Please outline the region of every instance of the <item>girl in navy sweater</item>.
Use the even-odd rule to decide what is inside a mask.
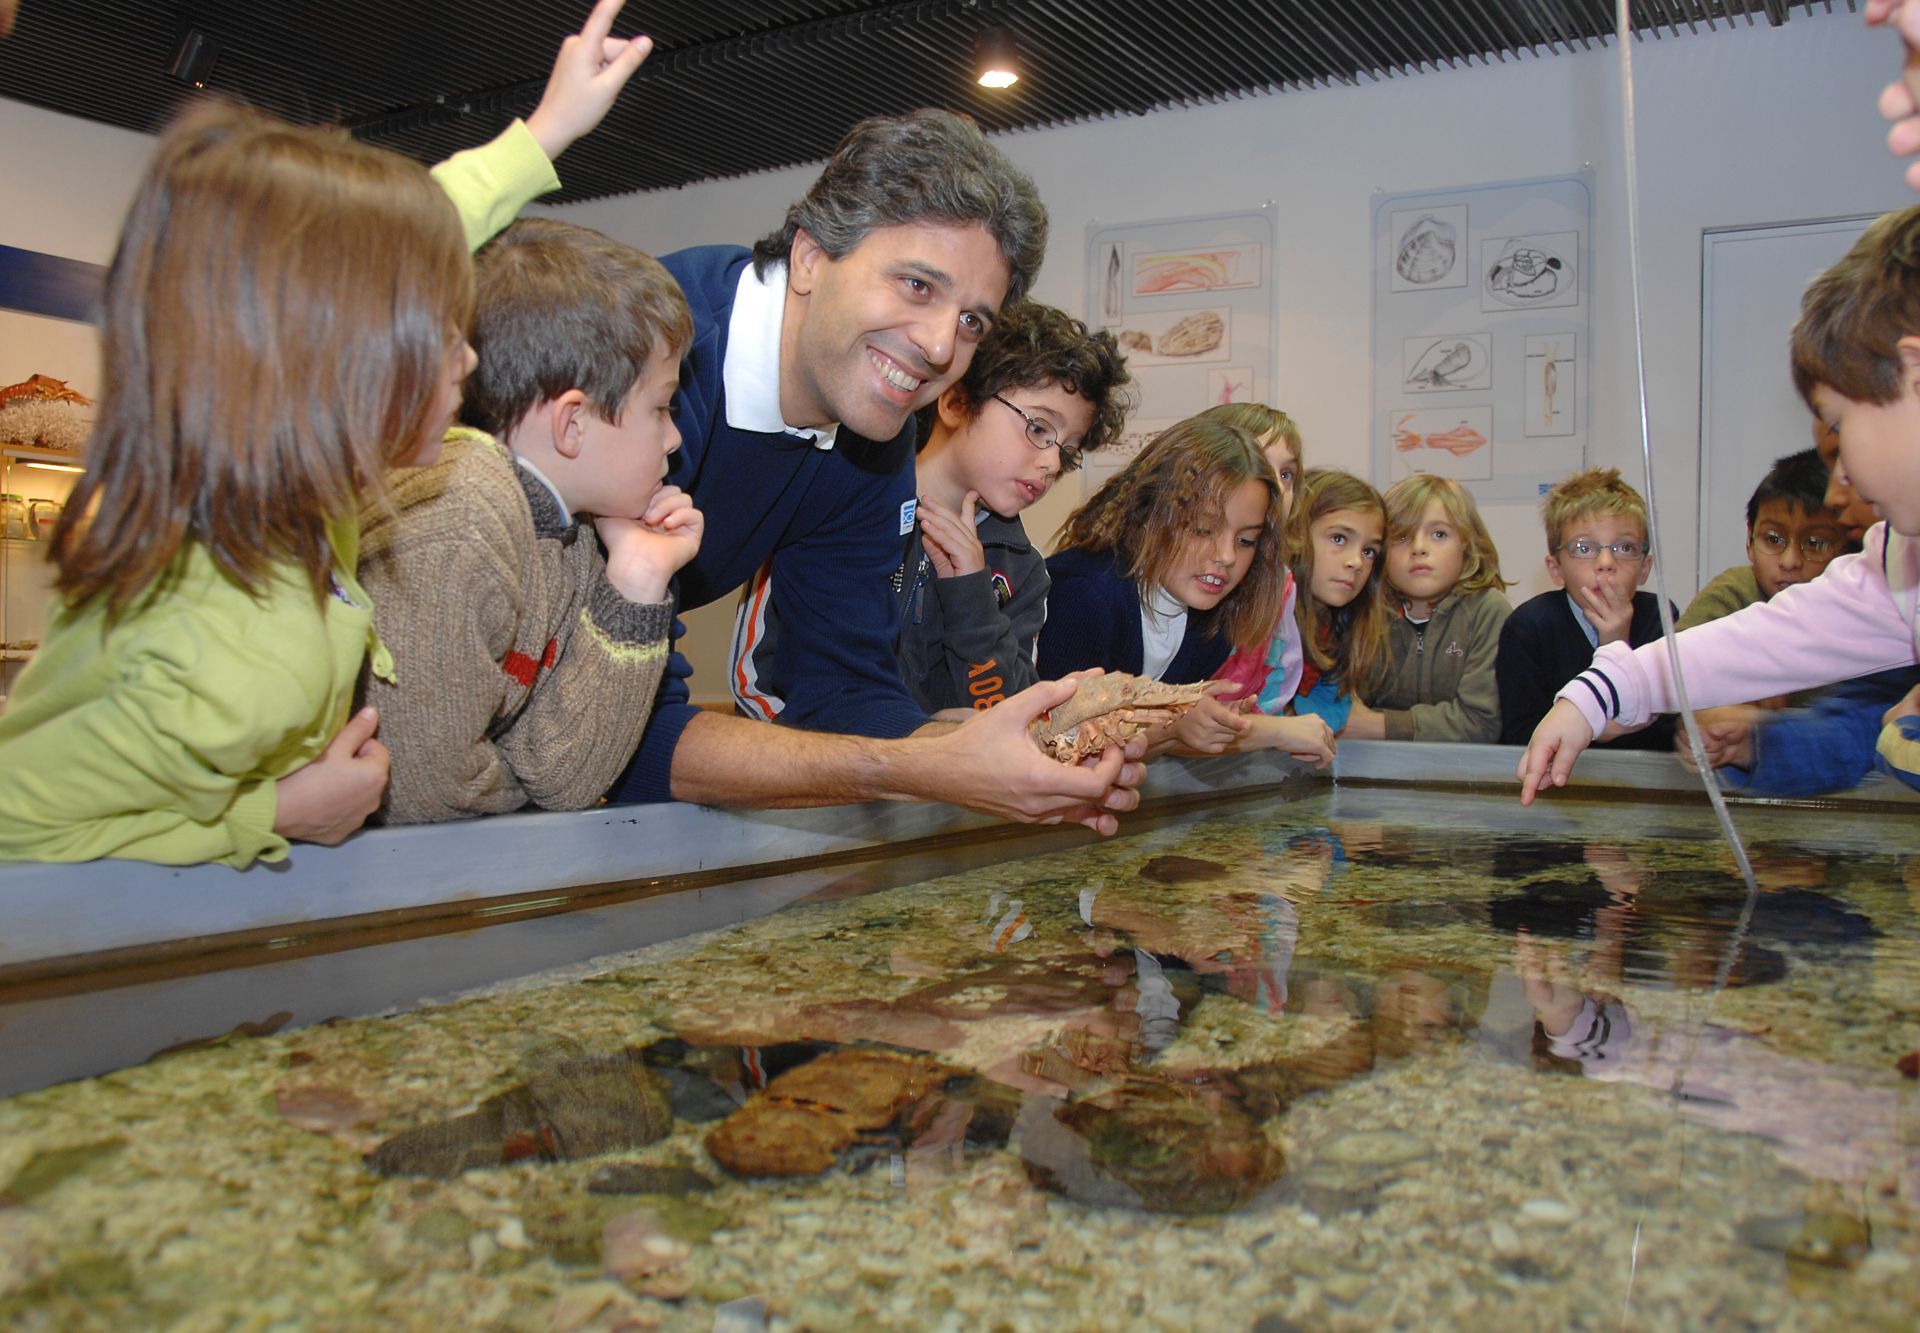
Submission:
[[[1157,436],[1126,469],[1109,480],[1062,526],[1047,567],[1053,585],[1038,645],[1039,674],[1048,679],[1091,668],[1132,673],[1176,684],[1207,681],[1237,645],[1265,645],[1279,617],[1288,573],[1284,526],[1289,498],[1271,464],[1248,433],[1217,421],[1191,417]],[[1323,762],[1332,755],[1331,735],[1313,719],[1255,719],[1210,699],[1183,719],[1161,743],[1207,752],[1276,746]]]

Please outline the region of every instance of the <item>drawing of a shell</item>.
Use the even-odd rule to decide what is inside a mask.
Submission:
[[[1187,316],[1174,325],[1161,336],[1157,350],[1164,356],[1194,356],[1219,348],[1225,334],[1224,320],[1214,311],[1199,311]]]
[[[1146,332],[1138,330],[1123,330],[1118,337],[1119,346],[1125,350],[1134,350],[1151,353],[1153,349],[1151,336]]]
[[[1395,262],[1396,270],[1405,281],[1425,285],[1440,281],[1453,271],[1456,255],[1456,228],[1427,214],[1420,218],[1404,235]]]
[[[1497,297],[1515,302],[1537,301],[1556,293],[1564,261],[1558,256],[1527,245],[1510,249],[1489,271],[1487,278],[1488,290]]]

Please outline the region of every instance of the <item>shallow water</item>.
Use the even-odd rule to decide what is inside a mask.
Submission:
[[[1523,813],[1507,798],[1344,788],[1298,802],[1243,806],[1113,842],[784,910],[775,916],[526,981],[432,1011],[243,1040],[0,1102],[0,1324],[28,1327],[238,1326],[1262,1328],[1479,1327],[1522,1310],[1528,1325],[1607,1328],[1913,1327],[1920,1312],[1920,1086],[1899,1065],[1920,1043],[1920,839],[1906,816],[1743,811],[1764,893],[1750,905],[1703,807],[1553,801]],[[665,1139],[576,1161],[538,1133],[559,1068],[566,1096],[595,1101],[609,1057],[631,1048],[673,1098]],[[705,1139],[767,1075],[781,1114],[759,1164],[791,1167],[826,1106],[886,1105],[823,1149],[835,1164],[818,1175],[740,1179],[709,1155]],[[458,1118],[510,1162],[448,1178],[375,1176],[361,1156],[394,1136]],[[833,1064],[877,1042],[917,1063],[915,1079],[881,1089]],[[805,1096],[779,1097],[785,1067],[812,1074]]]

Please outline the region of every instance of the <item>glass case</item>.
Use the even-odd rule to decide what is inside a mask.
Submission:
[[[0,445],[0,708],[26,662],[40,642],[54,607],[53,572],[45,557],[53,527],[81,469],[71,454],[8,444]]]

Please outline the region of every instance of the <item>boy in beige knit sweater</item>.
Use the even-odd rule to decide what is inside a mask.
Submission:
[[[466,385],[461,419],[434,465],[393,474],[393,512],[367,520],[360,574],[375,603],[376,627],[395,657],[397,684],[366,681],[393,759],[385,816],[390,823],[430,822],[522,808],[575,809],[594,804],[624,768],[638,744],[668,657],[673,614],[669,580],[697,552],[704,522],[683,491],[661,484],[679,437],[670,408],[693,327],[678,285],[654,259],[588,229],[537,217],[519,221],[476,255],[475,370]]]

